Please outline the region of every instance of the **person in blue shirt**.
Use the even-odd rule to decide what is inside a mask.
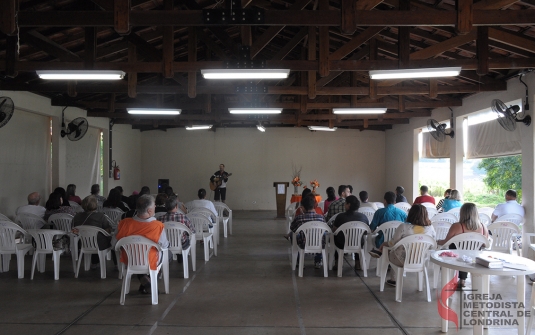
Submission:
[[[396,194],[390,191],[385,193],[384,200],[385,208],[381,208],[376,211],[370,225],[370,228],[372,232],[374,231],[382,224],[389,221],[397,221],[406,222],[407,214],[402,210],[394,206],[396,198]],[[382,232],[378,232],[378,234],[375,240],[375,248],[369,252],[372,257],[377,258],[381,257],[381,253],[378,249],[384,241],[384,237]]]
[[[452,209],[455,208],[461,207],[462,205],[460,192],[459,191],[455,189],[451,191],[449,198],[445,199],[442,206],[444,212],[447,212]]]

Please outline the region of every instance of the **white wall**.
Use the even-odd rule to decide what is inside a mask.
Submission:
[[[209,195],[209,178],[217,170],[220,163],[224,163],[228,172],[233,173],[228,182],[227,202],[232,209],[265,210],[272,210],[276,209],[274,182],[290,182],[292,175],[292,163],[302,166],[301,179],[306,182],[316,179],[320,182],[319,193],[326,198],[325,189],[329,186],[337,188],[339,184],[351,184],[357,192],[364,189],[369,192],[371,201],[381,201],[385,190],[384,176],[385,170],[385,136],[383,132],[372,131],[344,130],[339,129],[335,132],[311,132],[303,128],[268,128],[266,132],[262,133],[255,129],[220,128],[215,131],[188,131],[184,129],[173,129],[166,132],[152,131],[142,133],[141,147],[142,160],[141,183],[150,187],[152,192],[156,192],[157,179],[170,179],[170,184],[184,201],[195,199],[198,188],[206,188]],[[289,186],[287,203],[293,191],[293,186]]]

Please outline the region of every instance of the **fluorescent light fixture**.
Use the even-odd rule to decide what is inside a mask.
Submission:
[[[211,129],[212,127],[212,125],[194,125],[190,126],[186,126],[186,129],[189,130],[202,130]]]
[[[230,108],[228,109],[231,114],[279,114],[282,112],[282,108]]]
[[[308,129],[312,131],[312,130],[317,131],[336,131],[337,127],[329,128],[330,127],[320,126],[308,126]]]
[[[447,77],[458,76],[461,70],[461,67],[449,67],[445,68],[431,68],[411,69],[389,70],[379,70],[369,71],[370,78],[375,80],[380,79],[399,79],[418,78],[441,77]]]
[[[257,129],[262,132],[265,132],[266,131],[265,127],[263,127],[260,123],[258,126],[257,124]]]
[[[336,114],[382,114],[386,113],[387,108],[333,108],[333,113]]]
[[[180,109],[169,109],[149,108],[127,108],[127,110],[128,114],[143,115],[178,115],[182,112],[181,111]]]
[[[207,69],[205,70],[201,70],[201,73],[205,79],[284,79],[288,77],[290,69]]]
[[[41,79],[56,80],[119,80],[124,78],[125,72],[121,71],[111,70],[41,70],[36,72]]]

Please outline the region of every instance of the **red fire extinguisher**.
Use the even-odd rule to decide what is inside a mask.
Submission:
[[[120,171],[119,166],[115,163],[113,167],[113,176],[114,180],[120,180]]]

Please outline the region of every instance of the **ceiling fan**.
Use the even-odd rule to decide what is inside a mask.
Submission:
[[[452,139],[454,136],[454,131],[450,129],[447,133],[446,130],[447,125],[439,123],[437,120],[433,119],[428,119],[427,124],[427,128],[434,139],[440,142],[442,142],[445,140],[445,136],[450,136]]]
[[[67,136],[68,139],[72,141],[77,141],[84,137],[88,129],[88,122],[86,118],[80,117],[76,118],[70,122],[66,127],[64,119],[64,113],[65,107],[62,112],[62,124],[61,137]]]
[[[528,126],[531,124],[531,116],[527,115],[520,120],[517,115],[520,109],[519,105],[514,105],[507,107],[501,100],[493,99],[491,104],[491,108],[498,116],[498,122],[505,130],[510,131],[514,131],[516,128],[516,123],[521,122]]]
[[[7,124],[11,118],[14,112],[14,104],[11,98],[7,97],[0,97],[0,128],[1,128]]]

